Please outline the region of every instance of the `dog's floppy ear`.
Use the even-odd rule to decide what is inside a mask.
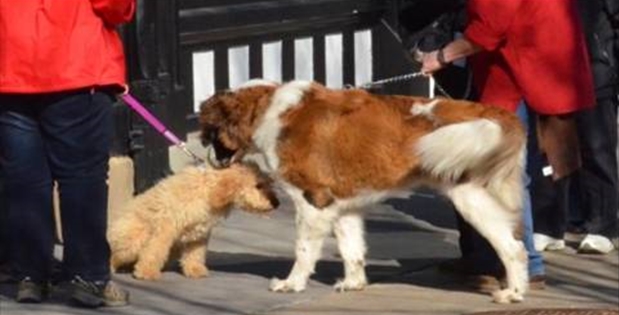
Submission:
[[[218,131],[221,127],[221,125],[225,120],[224,107],[223,105],[224,99],[230,92],[221,90],[200,104],[200,113],[198,119],[201,130],[200,138],[203,145],[207,146],[213,142],[217,136]]]
[[[251,103],[245,100],[245,95],[235,92],[226,90],[217,93],[201,104],[199,121],[202,129],[201,138],[203,145],[211,144],[218,141],[228,150],[236,151],[245,146],[251,135],[249,131],[245,117],[251,114]]]

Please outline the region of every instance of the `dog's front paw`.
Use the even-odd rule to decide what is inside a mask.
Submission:
[[[508,289],[499,290],[492,293],[494,303],[505,304],[507,304],[515,302],[522,302],[524,298],[523,297],[522,293],[517,293],[515,289],[506,288]]]
[[[136,266],[133,272],[133,277],[137,279],[144,280],[156,280],[160,279],[162,275],[161,271],[156,269],[150,268],[144,268],[138,267]]]
[[[195,278],[193,279],[205,277],[209,275],[209,271],[207,267],[205,265],[201,264],[187,264],[182,267],[182,271],[185,276],[189,278]]]
[[[339,292],[352,291],[359,291],[364,289],[368,282],[363,279],[339,279],[334,286],[335,291]]]
[[[286,293],[299,292],[305,290],[305,283],[301,283],[293,281],[287,279],[285,280],[281,280],[277,278],[272,278],[270,284],[269,288],[271,291],[278,292],[282,292]]]

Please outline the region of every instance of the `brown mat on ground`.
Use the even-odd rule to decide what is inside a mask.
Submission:
[[[619,310],[603,309],[532,309],[530,310],[499,311],[495,311],[472,313],[467,315],[619,315]]]

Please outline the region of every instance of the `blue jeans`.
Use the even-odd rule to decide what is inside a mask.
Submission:
[[[533,221],[530,189],[531,181],[530,175],[525,171],[523,180],[524,184],[523,216],[523,226],[524,230],[523,241],[528,254],[528,266],[529,276],[533,276],[545,274],[545,269],[542,255],[535,249],[533,238]],[[530,126],[526,103],[521,103],[518,108],[517,113],[522,123],[524,124],[528,134],[532,133]]]
[[[474,273],[497,272],[502,268],[500,261],[492,248],[487,241],[483,238],[471,227],[458,216],[458,221],[460,233],[460,245],[463,259],[472,263],[475,267]],[[528,268],[529,276],[541,275],[545,273],[545,269],[542,255],[535,249],[533,239],[533,223],[531,201],[529,186],[531,182],[529,175],[525,172],[523,175],[524,188],[523,201],[523,225],[524,233],[522,241],[523,241],[528,254]],[[528,117],[525,105],[521,104],[518,109],[518,116],[528,129]]]
[[[525,174],[525,187],[523,205],[523,223],[524,233],[522,241],[523,241],[528,254],[528,271],[530,277],[545,274],[545,269],[542,255],[534,248],[533,233],[533,225],[532,210],[529,186],[531,181],[529,176]]]
[[[0,168],[4,182],[9,228],[8,235],[11,263],[18,279],[29,277],[34,281],[41,282],[49,280],[55,240],[52,194],[54,183],[58,186],[64,244],[63,263],[63,275],[67,278],[79,276],[88,281],[104,281],[109,279],[109,262],[110,250],[106,239],[107,221],[107,177],[109,153],[112,137],[112,98],[106,93],[85,91],[30,95],[0,95]]]

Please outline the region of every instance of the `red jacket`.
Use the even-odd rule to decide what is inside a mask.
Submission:
[[[543,114],[557,114],[568,113],[592,106],[595,101],[592,76],[585,43],[575,5],[572,0],[468,0],[467,7],[468,21],[464,37],[486,49],[471,59],[476,85],[479,89],[481,101],[514,110],[522,97],[537,112]]]
[[[39,93],[61,91],[96,86],[121,85],[125,84],[125,62],[122,43],[115,29],[119,24],[131,21],[135,8],[135,0],[0,0],[0,93]]]

